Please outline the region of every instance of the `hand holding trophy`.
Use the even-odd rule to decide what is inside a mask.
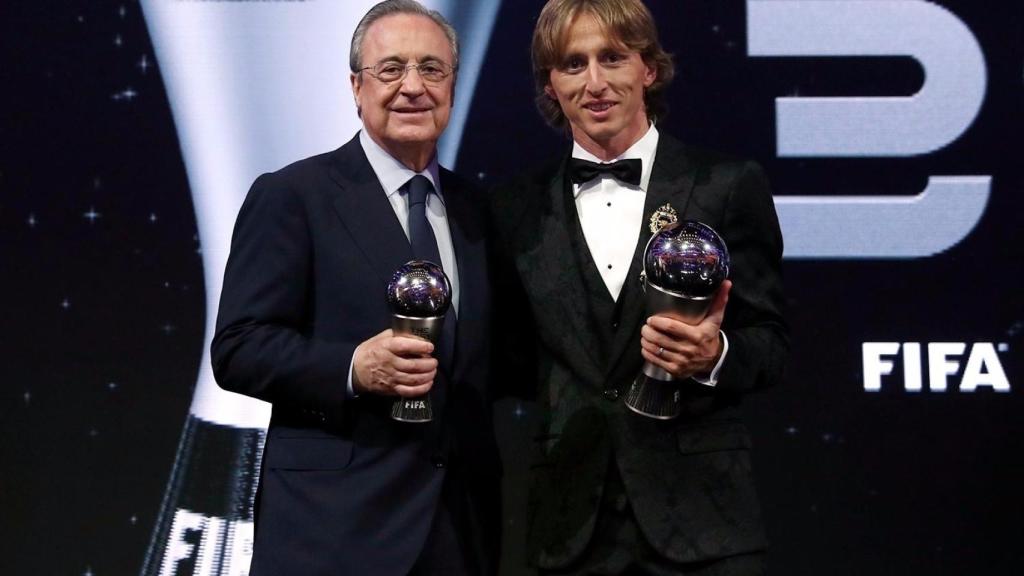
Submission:
[[[451,304],[452,292],[450,281],[440,266],[426,260],[411,260],[397,269],[387,287],[387,298],[393,314],[392,329],[395,334],[416,336],[437,344],[442,332],[446,314]],[[428,393],[420,397],[395,399],[390,416],[395,420],[405,422],[429,422],[432,418],[432,406]]]
[[[651,237],[645,249],[643,260],[644,269],[641,279],[644,287],[648,315],[664,314],[690,324],[697,324],[704,318],[716,292],[729,274],[729,255],[724,240],[710,227],[695,220],[668,223]],[[639,414],[653,418],[667,420],[678,416],[681,411],[681,396],[678,382],[665,370],[649,362],[645,362],[641,373],[634,381],[625,398],[626,406]]]

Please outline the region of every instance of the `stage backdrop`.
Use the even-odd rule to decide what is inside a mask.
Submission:
[[[746,413],[755,436],[755,463],[772,544],[773,574],[1012,574],[1022,565],[1024,458],[1022,411],[1024,170],[1024,5],[1019,2],[892,0],[651,0],[665,46],[675,55],[678,77],[670,90],[671,112],[658,127],[689,142],[761,161],[772,179],[786,246],[785,275],[794,350],[784,386],[748,398]],[[344,143],[358,127],[348,83],[348,39],[370,0],[78,2],[5,4],[0,67],[0,243],[3,365],[0,410],[0,574],[165,575],[246,575],[252,536],[251,500],[269,407],[219,390],[210,376],[208,348],[234,214],[256,175]],[[430,1],[449,16],[465,43],[454,116],[441,148],[442,163],[489,185],[565,152],[567,139],[544,125],[534,108],[528,44],[541,1]],[[522,574],[525,454],[535,408],[510,398],[495,408],[507,472],[504,574]]]

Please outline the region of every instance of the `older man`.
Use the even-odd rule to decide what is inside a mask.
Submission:
[[[441,15],[410,0],[388,0],[373,7],[358,25],[351,42],[351,86],[364,129],[340,149],[295,163],[255,181],[237,218],[212,350],[215,375],[222,387],[273,403],[257,500],[252,576],[365,574],[403,576],[410,574],[477,574],[493,572],[498,464],[484,387],[488,373],[486,337],[490,317],[481,209],[467,184],[437,165],[436,144],[449,120],[458,62],[456,33]],[[392,334],[385,287],[395,269],[415,257],[440,263],[453,283],[454,301],[437,348],[426,341]],[[402,423],[389,418],[393,400],[430,392],[435,418],[426,424]]]
[[[537,368],[544,427],[532,485],[529,536],[534,560],[545,574],[761,574],[765,544],[750,467],[750,437],[738,414],[741,394],[778,382],[788,346],[780,278],[782,240],[770,192],[761,170],[752,163],[732,161],[685,146],[655,126],[664,109],[662,96],[674,73],[671,58],[661,49],[651,14],[639,0],[550,0],[536,23],[532,51],[538,106],[548,122],[572,135],[573,147],[560,161],[496,191],[493,208],[500,246],[507,250],[514,276],[502,283],[520,291],[538,337]],[[721,233],[732,254],[732,279],[723,284],[704,319],[694,326],[666,316],[646,317],[640,281],[643,248],[660,222],[675,219],[701,220]],[[646,359],[682,381],[682,415],[671,421],[654,420],[629,411],[621,399]]]

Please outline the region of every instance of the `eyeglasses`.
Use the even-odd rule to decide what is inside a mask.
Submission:
[[[438,84],[445,80],[454,70],[452,66],[440,61],[431,60],[417,64],[405,64],[394,61],[382,61],[373,66],[365,67],[357,70],[357,72],[367,71],[371,75],[381,82],[387,84],[402,80],[406,77],[409,69],[416,68],[423,81],[429,84]]]

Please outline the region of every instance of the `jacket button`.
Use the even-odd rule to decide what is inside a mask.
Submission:
[[[616,389],[608,389],[603,391],[603,395],[607,400],[612,401],[617,400],[620,396],[620,391]]]
[[[446,464],[445,459],[442,455],[434,455],[432,459],[432,463],[435,468],[441,469],[445,468]]]

